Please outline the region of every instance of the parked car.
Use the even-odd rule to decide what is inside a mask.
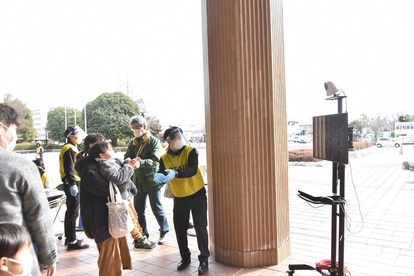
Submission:
[[[296,134],[292,134],[288,136],[288,142],[295,142],[295,140],[300,136]]]
[[[393,146],[397,148],[399,148],[401,145],[401,141],[398,139],[396,139],[388,137],[381,137],[379,138],[378,139],[376,145],[378,148],[385,147]]]
[[[297,137],[296,137],[294,141],[296,143],[309,143],[313,141],[313,136],[311,135],[301,135]]]

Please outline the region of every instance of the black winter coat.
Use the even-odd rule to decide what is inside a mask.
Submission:
[[[98,163],[92,158],[86,156],[77,160],[75,164],[75,168],[81,178],[80,185],[80,209],[83,227],[85,233],[88,238],[93,239],[97,242],[102,242],[96,240],[97,236],[102,237],[109,237],[108,222],[108,209],[106,203],[108,202],[109,192],[109,181],[102,176],[99,171]],[[129,185],[125,184],[118,187],[121,193],[125,192],[128,188]]]

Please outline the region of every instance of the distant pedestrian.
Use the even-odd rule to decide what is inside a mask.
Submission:
[[[37,167],[42,180],[43,187],[46,189],[50,189],[55,187],[53,179],[52,179],[46,171],[44,163],[42,159],[36,159],[32,161],[35,163]]]
[[[39,141],[37,142],[36,143],[36,159],[39,159],[43,161],[44,148],[41,145]]]

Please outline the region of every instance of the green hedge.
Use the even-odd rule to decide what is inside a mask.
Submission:
[[[18,144],[17,144],[14,150],[15,151],[36,151],[36,145],[32,143],[20,143]],[[61,149],[62,145],[63,144],[58,144],[50,143],[46,145],[45,144],[41,144],[45,151],[49,150],[60,149]],[[118,146],[113,148],[115,152],[124,152],[127,150],[127,146],[125,142],[121,142],[123,143],[118,143]],[[78,146],[79,150],[83,150],[83,142],[82,144]]]
[[[296,149],[294,150],[290,150],[289,153],[289,161],[292,162],[317,162],[322,160],[318,159],[317,159],[313,157],[313,149]],[[374,145],[370,142],[353,142],[353,148],[348,150],[351,151],[355,151],[360,150],[371,147]]]
[[[31,150],[35,151],[36,149],[36,145],[32,143],[21,143],[17,144],[14,150],[16,151],[27,150]],[[60,149],[62,146],[63,145],[49,143],[48,145],[43,144],[42,147],[46,150],[56,149]]]

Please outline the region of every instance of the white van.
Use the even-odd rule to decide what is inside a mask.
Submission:
[[[399,148],[401,145],[401,141],[400,139],[396,139],[389,137],[382,137],[378,138],[376,145],[379,148],[384,147],[388,147],[393,146],[397,148]]]

